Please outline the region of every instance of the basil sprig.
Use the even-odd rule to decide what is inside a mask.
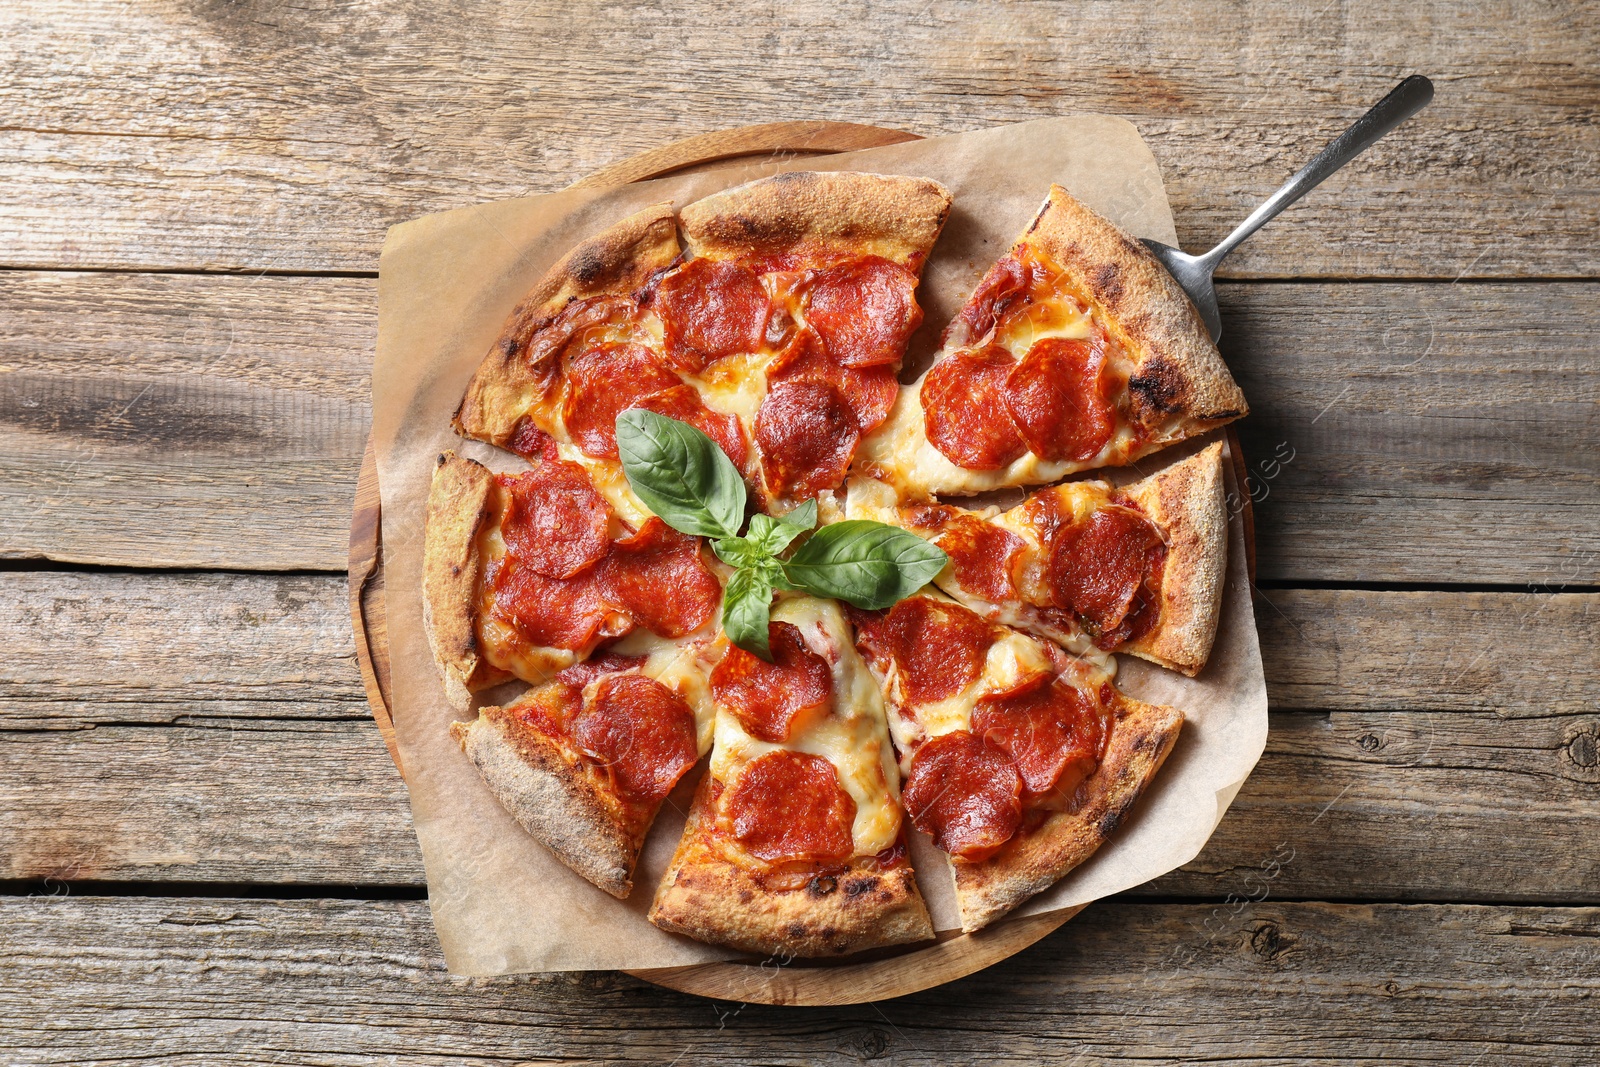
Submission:
[[[817,505],[813,499],[783,517],[755,513],[741,536],[747,493],[740,473],[715,442],[693,426],[643,409],[628,409],[616,419],[616,436],[622,466],[635,495],[667,524],[684,533],[711,538],[714,554],[737,570],[724,591],[723,626],[731,642],[769,661],[769,610],[774,590],[799,590],[869,609],[884,609],[921,588],[941,571],[949,559],[943,550],[906,530],[869,520],[848,520],[816,529]],[[788,558],[782,556],[800,537],[810,534]]]

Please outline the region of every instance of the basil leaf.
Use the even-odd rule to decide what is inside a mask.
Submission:
[[[815,500],[810,502],[790,515],[778,518],[759,513],[752,516],[747,538],[772,556],[779,554],[796,538],[816,526]]]
[[[737,469],[717,445],[701,431],[685,423],[637,407],[620,413],[616,421],[616,438],[623,469],[636,496],[669,525],[686,534],[713,537],[736,536],[743,521],[746,497],[745,485]]]
[[[871,520],[849,520],[821,527],[783,566],[786,577],[798,588],[822,597],[841,599],[864,609],[884,609],[921,588],[938,574],[949,560],[942,549],[907,531]]]
[[[735,645],[770,662],[772,658],[769,645],[769,614],[773,590],[764,568],[740,569],[728,583],[723,596],[723,630]]]
[[[717,557],[725,563],[736,568],[759,568],[772,562],[771,555],[754,537],[755,521],[763,517],[758,514],[752,518],[752,537],[726,537],[712,541],[712,548]]]
[[[778,518],[778,522],[802,532],[810,531],[817,525],[818,509],[817,501],[814,497],[787,514]]]

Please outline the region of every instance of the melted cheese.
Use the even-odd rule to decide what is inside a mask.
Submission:
[[[872,673],[877,677],[891,711],[889,718],[902,774],[908,774],[916,751],[924,741],[953,732],[970,730],[973,713],[979,700],[990,694],[1007,691],[1026,678],[1057,671],[1057,661],[1039,639],[1006,626],[1004,633],[989,646],[981,674],[960,692],[934,702],[909,707],[898,666],[886,674],[874,667]],[[1075,660],[1063,674],[1070,673],[1069,680],[1082,685],[1097,685],[1112,678],[1115,662],[1103,654]],[[944,599],[941,595],[925,591],[921,595]]]
[[[709,684],[709,674],[720,654],[721,646],[717,639],[717,624],[713,621],[694,634],[674,639],[661,638],[644,629],[638,629],[612,646],[610,650],[622,655],[647,657],[639,672],[671,689],[689,706],[695,716],[698,751],[703,756],[712,745],[717,715]]]
[[[957,582],[953,563],[946,566],[934,579],[934,585],[963,605],[998,623],[1047,636],[1079,659],[1086,659],[1113,673],[1116,661],[1095,647],[1091,639],[1078,628],[1044,620],[1036,605],[1048,604],[1049,598],[1044,571],[1048,562],[1038,530],[1031,521],[1027,502],[1002,513],[995,508],[967,511],[971,516],[1015,534],[1025,544],[1013,568],[1020,598],[1001,602],[992,602],[965,592]],[[845,517],[870,519],[905,528],[926,537],[926,532],[914,529],[902,516],[893,487],[880,481],[857,477],[848,482]],[[1082,520],[1109,499],[1110,485],[1097,481],[1080,481],[1041,490],[1030,498],[1033,502],[1052,495],[1069,522]],[[930,539],[938,545],[938,535]]]
[[[1049,339],[1087,340],[1094,333],[1094,321],[1092,315],[1075,301],[1064,299],[1056,302],[1037,302],[1027,305],[1025,314],[1020,316],[1008,315],[1003,328],[994,339],[1020,360],[1037,341]]]
[[[1053,481],[1071,473],[1123,463],[1136,453],[1133,428],[1120,418],[1114,432],[1098,454],[1085,461],[1046,461],[1030,451],[1008,465],[994,470],[978,471],[957,466],[935,448],[927,438],[919,381],[901,389],[885,423],[858,446],[856,465],[911,497],[941,494],[969,495],[1000,488],[1038,484]]]
[[[493,593],[488,582],[481,576],[478,584],[477,631],[485,659],[494,666],[524,681],[535,684],[547,680],[549,676],[577,661],[577,654],[569,650],[526,645],[515,630],[492,616]],[[494,517],[484,523],[478,532],[478,549],[487,571],[489,563],[496,563],[505,557],[506,547],[501,534],[499,516],[503,509],[500,489],[496,485],[492,507]]]
[[[685,380],[696,388],[707,407],[719,413],[737,415],[748,431],[753,430],[757,413],[767,391],[766,369],[772,358],[769,353],[730,356],[711,364],[700,375],[686,376]]]
[[[730,789],[745,765],[764,754],[782,749],[821,756],[836,767],[842,785],[856,803],[856,813],[852,829],[856,855],[871,856],[897,843],[902,817],[898,803],[898,781],[881,696],[871,675],[855,650],[844,616],[835,602],[808,597],[786,597],[772,610],[772,620],[794,624],[803,634],[808,646],[829,661],[833,674],[832,706],[828,716],[789,741],[776,745],[750,736],[730,712],[717,712],[710,772]]]
[[[577,464],[584,468],[598,492],[613,509],[613,514],[635,530],[655,514],[633,492],[620,462],[616,460],[593,458],[571,443],[558,443],[557,447],[560,458]]]

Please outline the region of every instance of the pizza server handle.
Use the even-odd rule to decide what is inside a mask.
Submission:
[[[1175,248],[1147,239],[1143,242],[1171,273],[1196,305],[1214,343],[1220,336],[1220,322],[1213,284],[1213,273],[1222,260],[1251,234],[1351,160],[1426,106],[1433,98],[1433,85],[1428,78],[1416,74],[1401,81],[1396,87],[1289,180],[1213,249],[1200,256],[1191,256]]]

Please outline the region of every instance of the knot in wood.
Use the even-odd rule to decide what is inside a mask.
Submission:
[[[1258,925],[1251,935],[1250,941],[1252,951],[1266,962],[1275,962],[1291,950],[1296,940],[1284,932],[1276,922],[1264,921]]]
[[[856,1049],[862,1059],[873,1060],[882,1058],[886,1051],[889,1043],[888,1037],[880,1028],[868,1028],[857,1034],[855,1039]]]
[[[1565,731],[1559,754],[1562,772],[1566,777],[1588,783],[1600,783],[1600,721],[1586,720],[1570,724]]]

